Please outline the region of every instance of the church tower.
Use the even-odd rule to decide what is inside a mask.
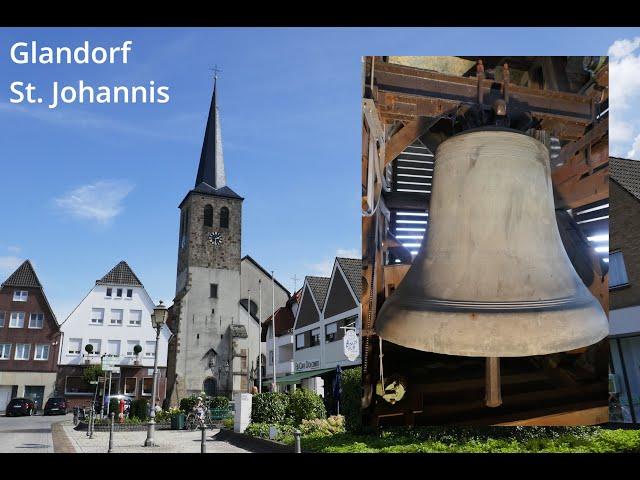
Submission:
[[[240,294],[241,262],[241,219],[243,198],[226,185],[219,114],[217,102],[217,79],[214,87],[195,184],[179,205],[180,213],[176,291],[173,309],[171,313],[174,343],[170,349],[169,381],[174,383],[169,387],[172,403],[183,397],[204,391],[211,395],[230,395],[233,389],[233,374],[228,366],[232,364],[231,324],[238,323]]]

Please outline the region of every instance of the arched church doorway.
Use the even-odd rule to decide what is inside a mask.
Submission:
[[[212,377],[208,377],[203,383],[203,390],[207,396],[216,396],[217,394],[217,380]]]

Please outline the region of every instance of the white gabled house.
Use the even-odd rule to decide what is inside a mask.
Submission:
[[[57,388],[73,405],[81,405],[87,402],[94,393],[95,387],[87,384],[82,377],[83,369],[91,365],[100,364],[103,355],[117,356],[116,364],[120,366],[120,373],[113,373],[111,383],[111,395],[124,394],[138,398],[151,397],[154,359],[158,354],[158,400],[161,404],[165,397],[166,381],[167,350],[172,331],[165,325],[162,329],[157,353],[155,349],[156,331],[152,326],[151,317],[155,305],[142,283],[125,261],[121,261],[103,277],[97,281],[91,290],[60,326],[63,335],[62,346],[59,354]],[[136,355],[137,347],[141,350]]]

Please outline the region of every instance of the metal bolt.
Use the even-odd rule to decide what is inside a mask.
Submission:
[[[109,441],[108,448],[108,452],[106,453],[112,453],[113,443],[114,422],[114,416],[115,416],[114,412],[111,412],[110,415],[111,420],[110,425]]]
[[[295,453],[301,453],[301,433],[299,430],[295,430],[294,432],[295,446]]]

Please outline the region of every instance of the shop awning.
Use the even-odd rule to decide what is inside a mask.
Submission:
[[[327,368],[323,369],[320,369],[301,372],[284,376],[281,377],[277,376],[276,381],[277,384],[295,384],[299,382],[304,379],[313,377],[321,375],[327,372],[335,370],[335,368]],[[263,381],[263,385],[270,385],[272,382],[271,378]]]

